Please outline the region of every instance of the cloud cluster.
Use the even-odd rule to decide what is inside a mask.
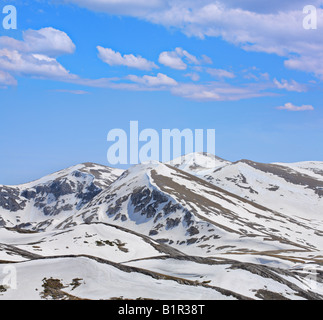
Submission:
[[[208,57],[204,55],[201,60],[199,59],[195,56],[191,54],[187,51],[183,49],[178,47],[173,51],[166,51],[161,53],[159,57],[159,63],[170,68],[178,70],[186,70],[188,66],[188,64],[193,65],[199,65],[205,63],[209,64],[213,61]]]
[[[115,14],[131,15],[164,26],[177,28],[189,36],[206,37],[219,37],[248,51],[254,51],[280,55],[286,58],[285,67],[293,69],[313,73],[318,77],[323,78],[322,56],[323,48],[323,33],[318,30],[304,30],[303,25],[304,16],[303,8],[310,3],[306,0],[285,1],[275,0],[270,1],[248,0],[201,0],[197,1],[191,0],[154,0],[150,1],[126,0],[65,0],[92,10]],[[181,63],[179,57],[174,53],[163,53],[160,60],[167,65],[171,65],[182,71],[185,67],[184,63]],[[323,21],[323,9],[320,10],[321,0],[312,0],[311,5],[317,6],[318,21]]]
[[[311,105],[308,105],[296,106],[291,103],[287,103],[283,106],[277,107],[278,110],[285,110],[294,112],[309,111],[313,111],[314,109],[315,108]]]
[[[273,13],[254,11],[255,1],[251,1],[252,5],[239,6],[237,1],[231,1],[231,7],[223,2],[203,1],[198,4],[187,6],[181,3],[175,1],[170,9],[160,12],[156,12],[147,18],[149,21],[167,26],[177,27],[189,36],[206,37],[220,37],[226,41],[234,44],[247,51],[263,52],[270,54],[275,54],[286,58],[285,65],[288,68],[313,73],[318,77],[323,77],[322,57],[323,47],[323,34],[318,30],[304,30],[303,25],[304,16],[302,4],[306,3],[299,1],[299,6],[293,4],[285,7],[286,11],[280,10]],[[318,17],[318,21],[323,21],[323,10],[318,7],[317,11]],[[265,3],[261,0],[261,6]]]
[[[226,0],[225,3],[228,7],[233,8],[238,8],[250,11],[261,13],[266,13],[270,14],[277,13],[283,11],[292,11],[296,8],[302,8],[310,3],[319,7],[322,1],[318,0],[311,0],[310,2],[307,0],[297,0],[289,1],[273,0],[269,1],[249,0]]]
[[[162,54],[161,52],[159,59],[159,63],[171,68],[178,70],[185,70],[187,69],[187,65],[182,59],[176,52],[163,52]]]
[[[165,87],[163,86],[169,87],[178,85],[177,81],[171,78],[164,74],[158,73],[157,76],[150,76],[146,75],[142,77],[139,77],[135,75],[129,75],[127,78],[133,82],[149,87]]]
[[[50,27],[37,30],[28,30],[23,32],[23,40],[21,41],[8,37],[4,36],[0,37],[0,49],[5,48],[9,50],[15,50],[25,54],[32,53],[36,53],[41,54],[52,57],[56,57],[65,54],[70,54],[74,53],[75,49],[75,45],[66,33],[55,29]]]
[[[291,80],[290,82],[284,79],[280,82],[276,79],[274,79],[274,83],[277,88],[280,89],[284,89],[288,91],[297,92],[305,92],[307,91],[307,87],[305,85],[301,84],[300,84],[294,80]]]
[[[228,78],[232,79],[235,78],[235,74],[232,72],[227,71],[227,70],[211,68],[208,68],[206,71],[212,76],[218,78]]]
[[[165,90],[176,96],[199,101],[229,101],[274,95],[267,90],[275,87],[286,91],[305,92],[307,87],[292,80],[280,80],[274,79],[274,84],[269,79],[269,74],[261,75],[257,78],[257,83],[249,84],[232,85],[227,81],[236,77],[235,72],[203,66],[207,64],[212,64],[212,60],[206,56],[198,57],[179,47],[172,51],[164,51],[159,56],[159,64],[180,71],[190,70],[183,73],[182,77],[191,78],[189,82],[178,81],[162,72],[156,74],[130,75],[119,78],[86,79],[70,72],[57,61],[57,57],[64,54],[72,54],[75,50],[75,45],[66,33],[52,28],[45,28],[38,30],[28,30],[23,33],[23,40],[20,41],[9,37],[0,37],[0,88],[16,85],[17,82],[15,78],[20,76],[40,78],[76,84],[81,86],[125,90],[150,91]],[[98,57],[105,63],[111,66],[134,68],[140,71],[151,71],[160,67],[156,64],[138,55],[130,54],[122,54],[112,49],[98,46]],[[201,73],[207,73],[218,80],[205,83],[201,82]],[[280,109],[296,111],[301,111],[309,106],[296,107],[288,104]],[[59,92],[66,92],[80,95],[88,92],[81,90],[59,90]]]
[[[77,77],[69,73],[56,59],[57,56],[64,54],[72,54],[75,50],[75,46],[70,38],[64,32],[51,28],[45,28],[40,30],[30,30],[23,32],[23,40],[21,41],[4,36],[0,38],[0,63],[1,81],[8,85],[16,84],[15,76],[28,76],[41,78],[58,79],[74,79]]]
[[[44,28],[39,30],[28,30],[23,32],[23,40],[18,40],[4,36],[0,37],[0,88],[4,88],[10,86],[17,85],[16,77],[20,76],[66,82],[76,84],[83,86],[104,88],[113,87],[115,79],[104,78],[100,79],[86,79],[82,78],[77,75],[72,73],[57,61],[57,57],[61,55],[74,53],[76,48],[74,43],[66,33],[52,28]]]
[[[171,88],[171,93],[178,96],[183,97],[187,99],[201,101],[238,101],[238,100],[254,98],[270,96],[275,95],[267,91],[267,87],[263,85],[255,85],[249,84],[238,86],[222,82],[211,82],[206,84],[202,84],[182,83],[175,87]]]
[[[149,71],[153,69],[159,67],[153,62],[151,62],[140,56],[136,56],[132,54],[127,54],[122,56],[121,53],[115,51],[109,48],[104,48],[100,46],[97,47],[99,54],[99,58],[104,62],[111,66],[126,66],[126,67]]]

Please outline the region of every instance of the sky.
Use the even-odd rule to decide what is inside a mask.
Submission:
[[[140,130],[151,128],[159,132],[163,129],[216,129],[216,155],[232,161],[248,159],[260,162],[280,162],[323,161],[323,18],[322,1],[312,0],[311,4],[316,7],[317,29],[305,29],[303,23],[307,16],[303,11],[309,0],[288,1],[230,0],[224,1],[202,0],[198,1],[184,0],[52,0],[1,0],[0,7],[0,184],[13,185],[27,182],[64,168],[84,162],[92,162],[108,165],[107,154],[109,146],[107,135],[111,129],[119,128],[129,132],[129,121],[138,121]],[[17,10],[17,30],[6,30],[1,23],[7,14],[1,14],[5,5],[14,5]]]

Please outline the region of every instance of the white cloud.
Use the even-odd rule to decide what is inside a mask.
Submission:
[[[63,54],[72,54],[75,50],[75,46],[71,39],[64,32],[51,28],[45,28],[38,30],[30,30],[23,32],[23,40],[18,40],[4,36],[0,37],[0,62],[1,82],[6,82],[7,85],[16,85],[15,76],[22,76],[44,78],[49,79],[70,81],[79,77],[72,74],[67,70],[56,60],[56,56]]]
[[[37,77],[43,78],[58,79],[73,79],[77,76],[71,74],[59,63],[53,58],[38,54],[28,54],[20,52],[16,50],[0,49],[0,69],[14,75]]]
[[[200,75],[196,73],[189,73],[183,76],[188,77],[192,79],[192,81],[196,82],[200,80]]]
[[[200,63],[198,59],[193,55],[179,47],[175,49],[176,54],[180,57],[185,57],[188,63],[198,65]]]
[[[211,58],[205,55],[202,55],[201,64],[213,64],[213,62]]]
[[[45,54],[49,56],[57,56],[63,54],[70,54],[74,53],[75,49],[75,45],[66,33],[56,29],[52,28],[45,28],[38,30],[28,30],[24,32],[23,37],[28,50],[28,52],[41,53]]]
[[[308,48],[307,54],[305,54],[301,56],[293,58],[288,58],[290,59],[285,61],[285,66],[290,69],[299,70],[304,72],[313,73],[318,77],[318,78],[323,79],[323,63],[322,65],[323,57],[323,43],[321,42],[316,46],[322,46],[322,48],[312,51]],[[322,52],[319,51],[322,50]]]
[[[307,91],[307,87],[305,85],[297,83],[295,80],[291,80],[289,83],[288,81],[284,79],[280,82],[276,79],[274,79],[274,83],[277,88],[280,89],[284,89],[288,91],[301,92],[305,92]]]
[[[12,50],[16,50],[20,52],[29,53],[38,53],[53,57],[58,56],[64,54],[72,54],[75,50],[75,45],[66,33],[55,29],[50,27],[37,30],[28,30],[23,32],[23,41],[18,40],[4,36],[0,38],[0,49],[4,48]]]
[[[203,63],[208,63],[206,64],[213,63],[211,59],[205,55],[203,55],[202,59],[199,59],[195,56],[191,54],[187,51],[179,47],[172,51],[166,51],[161,53],[159,57],[159,63],[171,68],[178,70],[186,70],[187,68],[187,64],[198,65],[202,64]],[[185,62],[183,61],[185,58]]]
[[[234,8],[239,8],[250,11],[262,13],[276,13],[282,11],[295,10],[295,8],[303,8],[304,6],[309,4],[309,0],[297,0],[289,1],[273,0],[269,1],[249,0],[226,0],[225,4],[229,7]],[[311,0],[310,3],[319,7],[320,3],[320,0]]]
[[[221,69],[208,68],[206,71],[212,76],[214,77],[221,78],[228,78],[232,79],[235,78],[235,74],[231,72]]]
[[[260,85],[244,85],[240,87],[228,84],[221,82],[212,82],[207,84],[187,84],[181,83],[171,89],[172,94],[188,99],[192,100],[203,101],[235,101],[245,99],[255,98],[259,97],[270,96],[274,94],[266,92],[267,87]]]
[[[270,77],[269,73],[265,72],[266,73],[260,73],[260,78],[261,78],[265,80],[269,80],[270,78]]]
[[[109,0],[65,0],[65,2],[70,2],[89,9],[94,11],[105,12],[111,14],[117,14],[135,16],[139,17],[143,17],[149,13],[154,11],[163,9],[167,7],[167,1],[163,0]]]
[[[296,106],[291,103],[287,103],[283,106],[277,107],[278,110],[285,110],[294,112],[307,111],[313,111],[314,109],[315,108],[311,105],[308,105]]]
[[[55,90],[55,92],[64,93],[68,93],[76,95],[86,95],[90,93],[88,91],[80,90],[73,90],[61,89],[57,89],[59,90]]]
[[[17,80],[10,74],[6,72],[0,70],[0,86],[13,86],[17,85]]]
[[[99,58],[104,62],[111,66],[125,66],[142,70],[151,70],[154,68],[158,68],[158,66],[153,62],[151,62],[145,59],[140,56],[135,56],[132,54],[127,54],[122,56],[121,53],[115,51],[109,48],[104,48],[100,46],[97,47],[97,48],[99,52]]]
[[[150,76],[146,75],[142,77],[140,77],[133,75],[129,75],[127,78],[133,82],[149,87],[161,87],[168,86],[166,87],[172,86],[176,86],[178,83],[173,79],[164,74],[158,73],[159,74],[155,77],[156,76]]]
[[[174,95],[182,97],[190,100],[205,101],[219,101],[224,100],[218,92],[217,94],[217,90],[211,87],[206,86],[202,85],[187,84],[183,84],[172,90],[172,92]]]
[[[175,52],[162,52],[159,57],[159,63],[171,68],[178,70],[186,70],[187,68],[187,64],[183,62],[182,58]]]
[[[270,80],[270,76],[269,73],[262,73],[255,67],[251,68],[251,69],[249,68],[241,71],[244,73],[243,78],[250,80],[253,80],[258,82],[261,81],[268,81]]]

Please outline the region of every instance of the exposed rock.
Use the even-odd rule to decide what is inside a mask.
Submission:
[[[27,202],[19,198],[19,189],[10,188],[8,187],[0,186],[0,207],[11,212],[16,212],[25,208],[26,203]]]
[[[192,226],[193,227],[190,227],[187,231],[190,236],[192,236],[196,235],[200,233],[198,229],[197,228]]]

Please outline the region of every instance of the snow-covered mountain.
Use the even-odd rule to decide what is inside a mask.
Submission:
[[[323,299],[323,243],[322,196],[322,163],[280,164],[265,165],[245,160],[233,163],[208,154],[192,154],[165,164],[154,162],[141,164],[124,171],[92,164],[84,164],[67,169],[26,185],[8,187],[0,186],[0,259],[4,266],[15,266],[17,272],[18,290],[1,287],[1,271],[0,276],[0,298],[19,299],[27,295],[34,299],[193,299]],[[28,271],[28,279],[23,275]]]
[[[233,163],[226,162],[222,167],[216,164],[214,168],[207,167],[201,168],[197,171],[186,165],[191,163],[191,154],[182,163],[183,170],[204,179],[221,188],[244,198],[262,205],[273,210],[295,217],[300,217],[304,219],[313,219],[322,220],[323,216],[323,162],[307,162],[291,164],[263,164],[247,160],[243,160]],[[206,155],[198,154],[194,157],[205,162]],[[212,155],[209,160],[212,161],[213,157]]]
[[[211,154],[205,153],[192,153],[194,154],[189,154],[173,160],[168,163],[168,164],[177,168],[178,169],[201,176],[205,175],[216,170],[231,164],[231,162],[220,158]]]
[[[112,223],[140,233],[150,237],[160,243],[165,243],[174,247],[179,250],[204,256],[224,252],[248,252],[251,246],[253,252],[260,251],[292,249],[319,249],[323,243],[317,229],[309,226],[303,221],[274,211],[219,188],[208,182],[170,166],[156,162],[135,166],[123,174],[117,181],[82,208],[79,213],[69,218],[58,227],[62,229],[71,224],[84,221]],[[298,233],[306,235],[306,240],[299,238]]]
[[[85,163],[55,173],[33,182],[16,186],[0,186],[0,226],[12,227],[37,230],[46,228],[56,221],[74,214],[75,212],[79,210],[121,175],[123,171],[119,169],[113,169],[108,167],[90,163]]]

